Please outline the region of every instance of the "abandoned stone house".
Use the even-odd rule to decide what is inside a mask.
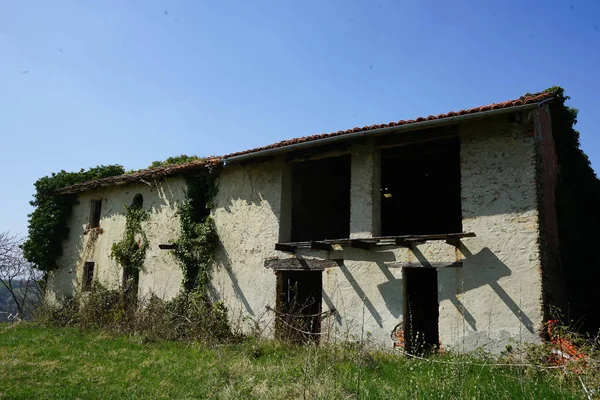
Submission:
[[[182,176],[186,171],[208,169],[218,174],[218,189],[211,214],[219,239],[211,288],[212,296],[225,302],[232,320],[257,322],[271,335],[277,335],[274,316],[290,312],[290,290],[309,305],[298,312],[311,320],[310,333],[328,341],[365,337],[382,346],[410,345],[418,335],[425,343],[466,351],[482,347],[494,352],[503,350],[510,340],[538,342],[549,307],[564,302],[558,246],[554,192],[557,166],[548,105],[553,95],[541,93],[502,103],[439,115],[295,139],[203,161],[155,168],[71,186],[61,192],[77,194],[78,202],[71,213],[69,238],[64,242],[58,269],[49,275],[48,295],[54,299],[88,289],[92,281],[115,287],[122,283],[123,269],[110,257],[111,245],[123,237],[126,206],[136,198],[151,215],[143,224],[150,244],[138,281],[138,298],[153,294],[168,300],[181,290],[182,272],[167,246],[179,235],[175,204],[185,199],[186,186]],[[96,226],[103,228],[92,244],[87,229]]]

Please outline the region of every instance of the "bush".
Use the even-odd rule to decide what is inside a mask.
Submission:
[[[183,291],[170,301],[165,301],[153,295],[144,301],[137,301],[138,307],[130,307],[126,296],[119,290],[110,290],[100,285],[96,284],[91,292],[64,299],[59,305],[44,304],[39,310],[37,321],[47,325],[60,327],[74,326],[86,329],[101,329],[117,333],[123,333],[143,336],[147,340],[167,340],[200,341],[207,343],[230,341],[234,338],[228,322],[227,309],[222,302],[213,302],[199,291],[187,292]]]

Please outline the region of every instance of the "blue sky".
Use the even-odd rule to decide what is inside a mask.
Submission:
[[[582,145],[597,172],[600,168],[600,142],[596,117],[600,111],[600,1],[581,1],[429,2],[417,1],[252,1],[28,1],[4,0],[0,2],[0,185],[0,230],[25,234],[33,183],[39,177],[61,169],[72,170],[103,164],[123,164],[127,170],[146,167],[153,161],[180,154],[219,155],[290,138],[456,110],[511,99],[555,85],[563,86],[572,99],[569,104],[580,109],[579,123]]]

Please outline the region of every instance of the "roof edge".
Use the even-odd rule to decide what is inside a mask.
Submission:
[[[527,110],[539,107],[542,102],[504,108],[493,110],[454,116],[431,120],[416,122],[410,124],[391,126],[327,137],[319,139],[301,142],[279,147],[260,150],[243,154],[231,155],[226,155],[222,157],[223,161],[225,165],[231,162],[243,161],[252,158],[293,151],[317,146],[343,140],[350,140],[361,137],[370,136],[376,136],[404,131],[411,131],[431,128],[459,123],[469,120],[480,119]],[[553,99],[545,99],[544,103]]]
[[[211,157],[204,160],[198,160],[182,164],[175,164],[140,170],[132,173],[109,177],[68,186],[56,191],[56,194],[73,194],[104,187],[143,182],[147,179],[153,179],[181,174],[192,170],[204,168],[212,168],[232,162],[240,161],[252,158],[293,151],[301,149],[364,136],[375,136],[404,131],[411,131],[458,123],[473,119],[478,119],[536,108],[547,102],[551,101],[555,98],[551,92],[546,91],[534,94],[527,94],[516,100],[512,100],[501,103],[493,103],[489,105],[442,114],[436,116],[420,117],[414,120],[391,122],[387,124],[373,125],[325,134],[316,135],[283,141],[266,146],[229,154],[218,157]]]

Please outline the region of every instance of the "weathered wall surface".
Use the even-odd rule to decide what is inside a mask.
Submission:
[[[118,287],[122,278],[122,269],[110,256],[112,244],[122,240],[125,226],[125,205],[131,205],[134,196],[139,193],[144,197],[143,208],[150,212],[149,220],[141,224],[149,242],[144,268],[140,273],[139,294],[142,298],[152,292],[162,298],[172,298],[179,290],[182,277],[181,270],[169,252],[158,248],[159,244],[168,242],[178,237],[179,221],[175,214],[177,201],[183,201],[185,194],[185,182],[181,179],[169,179],[156,182],[152,187],[145,184],[137,184],[124,187],[110,187],[82,193],[73,209],[69,223],[70,229],[69,238],[63,244],[63,255],[58,261],[59,269],[49,276],[49,298],[54,299],[70,294],[80,289],[84,263],[88,261],[95,262],[94,278],[108,287]],[[100,227],[103,232],[95,235],[91,232],[85,233],[90,217],[91,201],[102,199]]]
[[[538,243],[539,232],[536,196],[535,143],[533,137],[525,132],[521,124],[499,118],[461,125],[461,171],[463,231],[476,233],[478,237],[464,239],[460,252],[465,258],[462,270],[439,270],[438,277],[440,304],[440,340],[443,345],[469,350],[481,346],[492,351],[502,351],[509,340],[538,341],[542,320],[540,257]]]
[[[273,315],[266,312],[266,306],[275,307],[276,291],[276,277],[273,271],[264,268],[265,258],[276,255],[274,247],[279,238],[279,224],[282,194],[283,163],[278,162],[236,164],[225,167],[221,173],[218,193],[215,199],[215,208],[212,213],[221,244],[216,254],[217,262],[213,278],[213,294],[226,303],[232,323],[248,329],[254,321],[267,330],[272,327]]]
[[[541,253],[545,320],[556,318],[554,307],[564,311],[569,309],[566,297],[566,286],[564,269],[561,261],[556,198],[556,191],[558,184],[558,173],[559,169],[555,143],[553,138],[551,117],[549,107],[546,105],[539,108],[534,115],[534,132],[537,145],[537,182],[539,218],[540,224],[540,247]]]
[[[463,268],[438,268],[439,332],[442,346],[467,351],[481,346],[492,351],[502,351],[510,339],[537,342],[542,319],[538,210],[536,200],[535,138],[524,131],[522,125],[499,117],[460,125],[463,231],[476,233],[477,237],[463,239],[461,248],[457,249],[441,241],[418,245],[415,250],[393,247],[364,250],[352,248],[336,253],[305,251],[299,256],[338,259],[338,266],[323,271],[323,311],[335,308],[338,313],[323,322],[323,339],[368,338],[379,345],[391,347],[393,330],[402,323],[404,294],[401,265],[409,262],[450,263],[462,260]],[[255,323],[272,335],[274,315],[266,307],[276,307],[276,274],[263,266],[265,259],[274,257],[287,258],[290,254],[274,251],[274,244],[289,237],[291,207],[289,193],[291,183],[288,165],[282,160],[226,165],[221,172],[213,216],[220,242],[212,285],[212,296],[225,302],[233,323],[248,328]],[[69,294],[77,287],[84,261],[96,261],[97,278],[105,284],[118,285],[122,270],[109,257],[111,244],[121,239],[125,223],[123,204],[130,204],[136,192],[144,195],[144,207],[152,212],[144,226],[150,243],[144,270],[140,276],[140,296],[152,291],[167,299],[179,291],[182,276],[173,256],[157,246],[177,238],[179,226],[174,204],[184,198],[185,185],[182,179],[170,178],[153,187],[142,184],[102,189],[82,194],[70,222],[72,232],[60,262],[61,268],[50,277],[50,289],[53,294]],[[351,237],[373,236],[379,234],[379,158],[378,153],[365,144],[352,148]],[[89,218],[91,199],[103,198],[102,230],[94,247],[85,248],[90,236],[82,234]]]

